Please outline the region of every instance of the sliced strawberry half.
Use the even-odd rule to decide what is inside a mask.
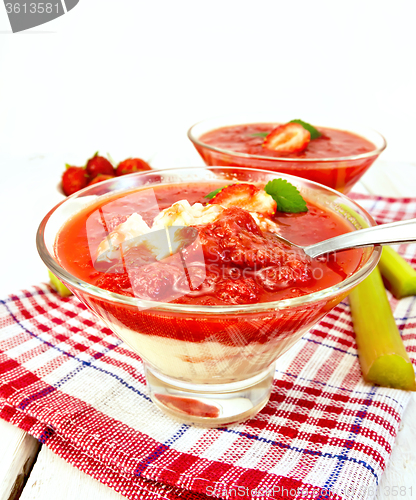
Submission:
[[[283,153],[296,153],[304,151],[310,142],[310,132],[297,123],[286,123],[288,124],[281,125],[272,130],[266,137],[261,147],[274,151],[277,151]]]
[[[273,215],[276,211],[277,205],[273,198],[263,190],[251,184],[246,184],[242,183],[228,186],[222,189],[210,202],[212,204],[218,204],[226,208],[233,206],[242,208],[248,211],[258,213],[269,216]]]

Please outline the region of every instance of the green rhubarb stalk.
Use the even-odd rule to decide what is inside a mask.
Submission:
[[[379,269],[390,290],[395,297],[399,299],[407,296],[416,295],[416,270],[392,248],[384,245],[379,264]]]
[[[371,274],[350,293],[349,299],[362,373],[364,378],[368,382],[382,386],[405,390],[416,390],[414,368],[405,349],[393,316],[381,276],[380,272],[377,267]]]
[[[50,283],[53,289],[58,292],[60,296],[65,297],[72,295],[72,292],[55,276],[52,272],[48,270],[49,275]]]
[[[399,299],[407,296],[416,295],[416,270],[392,248],[388,246],[384,246],[382,252],[380,260],[378,265],[381,273],[390,290],[397,299]],[[343,203],[341,206],[346,212],[355,217],[358,222],[363,228],[368,227],[363,218],[347,205]]]

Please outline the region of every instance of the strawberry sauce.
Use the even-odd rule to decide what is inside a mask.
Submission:
[[[237,207],[228,207],[215,222],[195,227],[198,232],[198,239],[180,252],[159,261],[146,247],[133,248],[124,254],[122,260],[112,262],[101,268],[95,262],[95,250],[107,234],[134,212],[139,213],[150,226],[153,219],[161,210],[182,199],[186,199],[191,203],[207,203],[206,194],[218,187],[218,184],[179,184],[126,193],[108,198],[81,211],[66,223],[59,233],[56,241],[55,250],[59,261],[64,268],[75,276],[89,283],[116,293],[148,300],[199,305],[227,305],[266,302],[305,295],[337,284],[353,273],[359,266],[362,250],[348,250],[323,258],[312,260],[279,241],[275,234],[261,230],[248,211]],[[277,213],[271,220],[278,224],[282,235],[295,243],[303,245],[314,243],[346,232],[350,230],[341,218],[308,202],[309,212],[299,214]]]
[[[363,137],[347,131],[318,127],[321,137],[311,140],[305,149],[296,153],[285,153],[281,151],[274,151],[262,146],[265,136],[275,128],[277,124],[263,123],[244,124],[219,128],[202,135],[199,139],[201,143],[229,152],[227,153],[214,151],[195,142],[194,145],[207,165],[248,167],[275,171],[297,176],[317,182],[342,192],[347,193],[378,156],[375,145]],[[239,157],[235,153],[259,156],[264,158]],[[372,152],[368,156],[356,158],[354,156]],[[345,157],[353,157],[347,160],[341,160]]]
[[[363,154],[375,150],[374,144],[360,136],[350,132],[322,127],[318,129],[322,135],[318,138],[310,141],[306,149],[297,153],[284,153],[270,150],[262,146],[265,138],[258,134],[269,133],[276,127],[272,124],[260,124],[236,125],[222,128],[211,131],[201,136],[200,141],[207,144],[223,149],[252,155],[297,158],[317,159],[324,158],[333,158]]]

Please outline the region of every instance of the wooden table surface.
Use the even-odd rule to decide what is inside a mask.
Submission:
[[[124,497],[91,478],[52,453],[46,446],[40,446],[37,440],[7,422],[0,420],[0,500],[11,500],[19,497],[23,500],[49,500],[57,498],[61,500],[89,500],[94,497],[103,500],[116,500]],[[0,289],[2,295],[41,281],[46,281],[46,272],[32,244],[27,252],[28,238],[33,238],[40,220],[52,206],[61,199],[55,188],[58,181],[56,173],[64,162],[61,158],[51,157],[7,158],[10,174],[0,187],[0,208],[3,214],[13,213],[13,222],[7,229],[16,242],[17,251],[12,257],[7,251],[7,258],[16,259],[16,265],[3,271]],[[377,500],[387,499],[396,496],[402,499],[416,499],[416,397],[414,393],[405,413],[395,446],[377,492]],[[396,164],[378,161],[365,176],[354,191],[387,196],[416,196],[416,163],[406,163]]]

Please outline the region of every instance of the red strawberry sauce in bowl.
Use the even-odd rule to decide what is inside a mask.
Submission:
[[[361,207],[336,191],[303,179],[255,169],[212,167],[158,170],[158,180],[151,174],[143,172],[93,185],[69,197],[49,212],[40,225],[37,237],[38,250],[46,265],[93,312],[143,358],[150,396],[154,403],[171,416],[189,423],[213,427],[241,421],[255,414],[266,404],[271,391],[275,361],[307,331],[347,295],[350,290],[371,272],[379,259],[380,247],[342,251],[316,259],[310,259],[282,243],[276,235],[280,234],[297,244],[309,244],[375,223]],[[306,201],[309,211],[300,213],[277,213],[267,217],[239,206],[222,206],[205,198],[208,193],[230,184],[249,183],[254,191],[262,191],[266,183],[280,176],[297,187]]]
[[[241,115],[205,120],[196,124],[189,129],[188,136],[207,165],[221,165],[265,169],[297,176],[320,183],[344,193],[348,193],[386,147],[386,142],[383,136],[377,132],[363,127],[322,127],[318,124],[312,123],[322,135],[318,138],[311,140],[303,151],[285,153],[271,150],[263,146],[265,135],[269,133],[278,125],[287,122],[282,121],[278,123],[275,116],[265,115]]]

